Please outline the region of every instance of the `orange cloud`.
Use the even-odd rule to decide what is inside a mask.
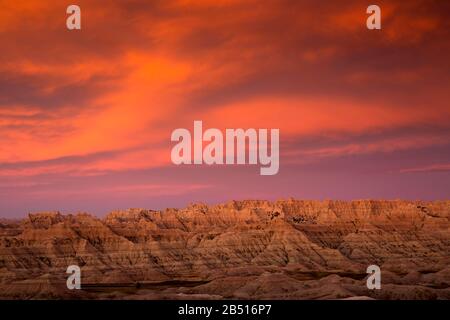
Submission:
[[[65,4],[42,0],[19,2],[4,1],[7,9],[0,12],[0,39],[3,45],[0,57],[5,63],[0,66],[0,163],[43,163],[27,167],[1,169],[4,175],[34,175],[52,172],[86,174],[119,170],[150,168],[169,164],[170,134],[174,128],[192,126],[193,119],[203,120],[206,126],[222,128],[249,127],[280,128],[282,136],[292,139],[329,134],[357,134],[401,128],[448,127],[450,112],[448,108],[448,40],[448,30],[441,29],[448,24],[437,5],[418,1],[381,3],[383,11],[383,32],[369,34],[365,27],[365,7],[354,0],[344,4],[316,4],[305,1],[267,1],[262,5],[256,1],[156,1],[151,4],[131,4],[126,1],[80,1],[83,14],[83,31],[71,34],[64,28]],[[341,152],[377,151],[385,142],[382,138],[372,147],[349,147]],[[51,163],[65,157],[79,157],[88,159],[81,163]],[[403,136],[396,149],[414,147],[415,143],[403,143]],[[91,155],[110,152],[110,158],[96,158]],[[324,149],[324,153],[340,153],[339,148]],[[436,138],[423,143],[434,145]]]

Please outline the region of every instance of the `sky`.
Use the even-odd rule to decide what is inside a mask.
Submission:
[[[291,197],[302,199],[450,199],[450,3],[443,1],[376,1],[382,11],[382,30],[367,30],[366,25],[368,1],[238,0],[75,0],[32,0],[22,1],[0,0],[0,217],[22,217],[31,212],[58,210],[65,213],[85,211],[102,216],[113,209],[183,207],[192,202],[214,203],[245,199],[275,200]],[[177,128],[193,129],[193,120],[202,120],[204,128],[280,128],[280,169],[276,176],[260,176],[258,166],[242,165],[214,166],[175,166],[170,159],[172,131]],[[70,31],[66,27],[66,9],[72,3],[81,7],[82,29]]]

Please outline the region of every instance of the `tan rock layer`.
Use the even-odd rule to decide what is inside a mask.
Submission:
[[[74,263],[82,268],[82,282],[88,287],[92,285],[149,283],[169,281],[203,281],[201,285],[188,289],[180,285],[177,290],[158,287],[158,294],[147,292],[148,298],[171,296],[172,292],[204,296],[243,298],[320,298],[321,289],[327,292],[322,298],[348,297],[374,295],[363,288],[363,280],[366,268],[371,264],[378,264],[391,282],[391,293],[384,296],[379,292],[377,297],[390,298],[447,297],[449,284],[450,240],[450,201],[425,202],[421,201],[303,201],[291,199],[273,202],[265,201],[237,201],[213,206],[194,204],[184,209],[167,209],[163,211],[136,209],[110,212],[103,220],[87,214],[63,215],[58,212],[30,213],[27,219],[17,222],[1,221],[0,230],[0,297],[13,298],[34,298],[75,297],[65,286],[66,268]],[[86,292],[77,296],[102,297],[99,293]],[[310,290],[306,290],[307,281],[313,281]],[[409,292],[405,286],[416,286]],[[273,287],[277,281],[281,287]],[[289,294],[283,294],[284,286]]]

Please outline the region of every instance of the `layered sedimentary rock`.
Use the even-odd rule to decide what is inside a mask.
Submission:
[[[151,299],[164,298],[305,299],[349,298],[417,299],[450,298],[450,201],[425,202],[421,201],[302,201],[290,199],[273,202],[265,201],[237,201],[213,206],[195,204],[183,209],[167,209],[163,211],[136,209],[110,212],[103,220],[87,214],[65,215],[55,212],[31,214],[22,221],[0,221],[0,298],[125,298]],[[366,286],[366,268],[374,263],[382,269],[382,289],[369,291]],[[69,265],[77,265],[81,267],[82,290],[68,290],[66,286],[66,270]]]

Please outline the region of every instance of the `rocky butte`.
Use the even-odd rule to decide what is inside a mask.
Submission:
[[[371,200],[351,201],[304,201],[291,199],[275,201],[234,201],[213,206],[194,204],[182,209],[168,209],[161,211],[134,209],[112,212],[102,219],[87,214],[63,215],[57,212],[47,212],[32,214],[20,221],[0,220],[0,299],[31,298],[51,298],[184,299],[333,299],[337,298],[366,299],[450,299],[450,201],[375,201]],[[379,265],[382,272],[381,290],[368,290],[365,283],[367,265]],[[81,290],[68,290],[66,286],[66,270],[69,265],[81,266]]]

